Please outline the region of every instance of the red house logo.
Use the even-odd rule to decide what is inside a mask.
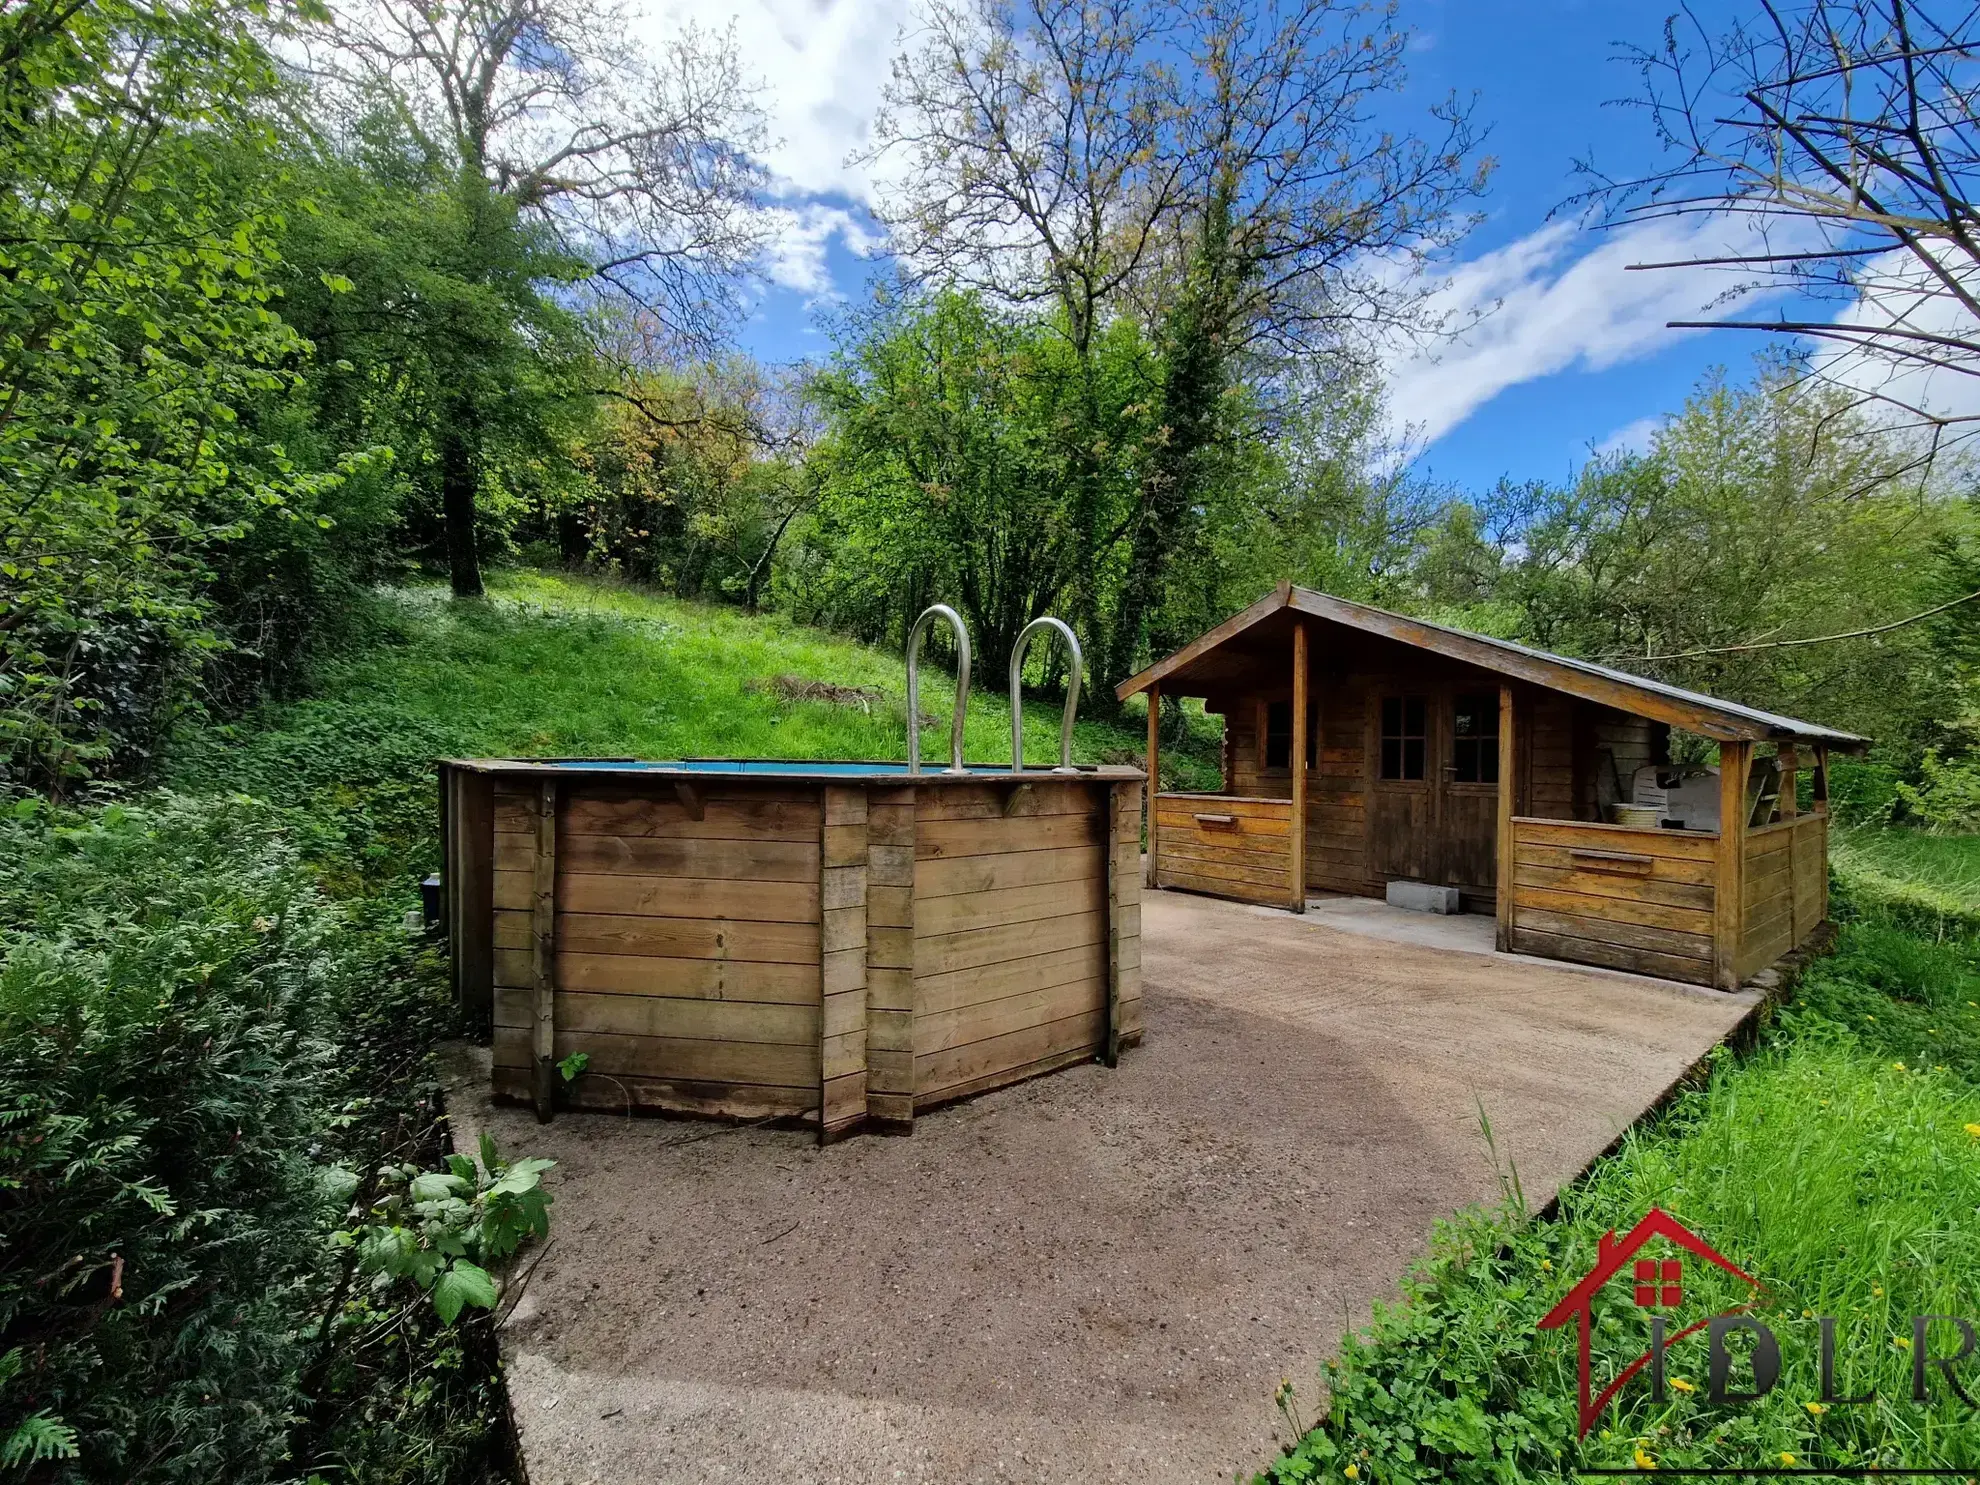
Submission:
[[[1653,1346],[1625,1367],[1599,1394],[1594,1394],[1591,1373],[1592,1310],[1596,1295],[1628,1266],[1634,1305],[1650,1310],[1675,1308],[1683,1303],[1683,1258],[1635,1257],[1654,1237],[1664,1239],[1749,1285],[1754,1297],[1727,1314],[1738,1314],[1750,1309],[1761,1288],[1759,1282],[1718,1253],[1710,1245],[1661,1209],[1654,1208],[1620,1240],[1612,1229],[1601,1238],[1595,1265],[1538,1324],[1541,1329],[1557,1329],[1575,1320],[1578,1334],[1579,1435],[1585,1437],[1608,1403],[1627,1382],[1654,1359],[1661,1365],[1662,1351],[1672,1343],[1707,1327],[1713,1317],[1704,1317],[1665,1338],[1660,1316],[1653,1321]]]

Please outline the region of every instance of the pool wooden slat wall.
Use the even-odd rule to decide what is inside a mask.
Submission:
[[[449,910],[458,966],[480,952],[490,980],[496,1091],[506,1099],[532,1099],[538,1013],[552,1010],[551,1056],[587,1053],[588,1067],[555,1095],[584,1107],[814,1117],[824,1139],[867,1125],[909,1130],[918,1110],[1133,1045],[1142,1035],[1140,968],[1140,777],[1135,772],[915,782],[850,779],[614,778],[537,768],[526,776],[448,765]],[[474,930],[463,922],[476,861],[488,894]],[[539,834],[544,799],[553,802],[554,828]],[[538,880],[550,886],[545,913],[534,911]],[[549,1000],[540,995],[538,967],[548,966]],[[459,804],[479,790],[480,808]]]
[[[817,794],[716,784],[702,789],[699,814],[680,799],[644,797],[614,785],[565,782],[559,810],[554,959],[557,990],[555,1058],[585,1052],[598,1075],[577,1077],[567,1092],[580,1107],[675,1106],[745,1117],[806,1113],[820,1106],[822,955],[791,962],[796,946],[820,942],[821,810]],[[495,952],[495,1062],[498,1091],[524,1097],[530,1078],[528,990],[532,982],[528,916],[535,808],[532,791],[498,780],[495,803],[495,918],[500,943]],[[781,834],[805,827],[810,839],[749,838],[756,825]],[[743,958],[761,941],[775,958]]]
[[[1024,785],[960,784],[917,794],[915,823],[914,986],[913,1051],[917,1109],[1092,1056],[1104,1050],[1108,989],[1107,842],[1111,838],[1110,791],[1083,782],[1043,780]]]

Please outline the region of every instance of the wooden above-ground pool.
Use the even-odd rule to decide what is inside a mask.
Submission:
[[[492,1026],[495,1094],[549,1113],[554,1101],[605,1111],[635,1109],[748,1118],[814,1116],[827,1140],[869,1124],[906,1131],[919,1110],[1096,1057],[1109,1062],[1141,1036],[1139,933],[1141,771],[1117,767],[1016,771],[1006,767],[911,773],[900,763],[470,760],[442,764],[447,910],[456,987],[464,1005]]]

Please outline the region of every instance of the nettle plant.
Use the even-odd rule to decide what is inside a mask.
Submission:
[[[335,1246],[355,1249],[358,1265],[381,1290],[403,1279],[429,1295],[441,1321],[451,1326],[465,1308],[494,1309],[499,1295],[491,1271],[529,1239],[548,1236],[550,1195],[542,1188],[540,1176],[556,1162],[538,1157],[505,1163],[489,1135],[479,1141],[479,1161],[459,1154],[448,1155],[445,1170],[427,1170],[415,1164],[386,1164],[376,1170],[372,1199],[356,1204],[366,1218],[333,1234]],[[335,1178],[347,1197],[356,1194],[361,1181],[353,1171],[341,1170]]]

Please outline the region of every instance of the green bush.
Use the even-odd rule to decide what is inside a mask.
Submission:
[[[502,1407],[487,1309],[496,1299],[487,1271],[545,1225],[540,1161],[445,1159],[430,1054],[454,1024],[438,949],[408,938],[390,900],[329,898],[295,814],[242,796],[159,794],[141,806],[67,812],[28,802],[0,819],[0,1469],[35,1462],[50,1480],[253,1482],[308,1474],[384,1485],[481,1480],[503,1469]],[[332,844],[358,840],[353,816],[319,829]]]
[[[0,825],[0,1199],[0,1451],[68,1455],[84,1477],[203,1481],[260,1478],[287,1447],[302,1352],[298,1330],[331,1212],[307,1149],[334,1113],[336,1047],[328,1026],[349,966],[336,950],[339,915],[322,901],[266,810],[244,801],[163,797],[142,809],[113,807],[90,816],[24,808]]]

